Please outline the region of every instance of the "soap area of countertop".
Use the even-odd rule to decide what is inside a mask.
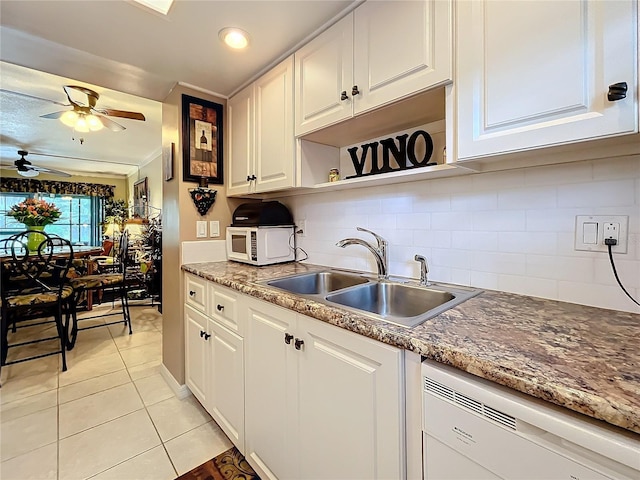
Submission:
[[[413,351],[423,356],[468,372],[538,398],[640,434],[640,315],[502,292],[488,290],[414,328],[405,328],[310,300],[258,283],[279,277],[329,269],[325,267],[297,262],[260,267],[231,262],[183,264],[183,270],[243,293],[397,347]]]

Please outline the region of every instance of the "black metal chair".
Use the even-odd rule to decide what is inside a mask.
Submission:
[[[27,246],[28,232],[23,232],[0,242],[0,252],[2,256],[2,283],[0,287],[1,303],[1,335],[2,349],[0,366],[9,365],[50,355],[61,354],[63,371],[67,371],[66,358],[70,320],[74,314],[74,292],[67,275],[73,261],[73,249],[69,241],[54,235],[42,233],[44,239],[36,252],[30,252]],[[57,336],[36,339],[9,344],[8,336],[11,325],[13,333],[22,328],[32,328],[52,321],[56,324]],[[59,339],[61,349],[7,361],[8,349],[46,341]],[[25,322],[34,319],[44,319],[38,322]],[[52,316],[54,320],[45,320]]]
[[[120,237],[119,250],[114,263],[110,270],[102,273],[82,276],[71,279],[71,284],[75,292],[75,304],[79,303],[81,298],[85,296],[87,292],[92,291],[96,294],[94,298],[103,298],[105,294],[111,293],[113,298],[120,298],[122,311],[88,317],[78,318],[74,314],[69,339],[69,349],[74,347],[78,331],[121,323],[128,327],[130,335],[132,331],[127,291],[131,283],[130,274],[132,261],[129,256],[129,240],[126,230]],[[123,320],[92,325],[81,328],[77,325],[79,321],[89,320],[114,315],[123,315]]]

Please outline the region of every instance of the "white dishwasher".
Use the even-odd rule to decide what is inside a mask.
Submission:
[[[567,480],[612,479],[640,480],[640,435],[608,425],[543,401],[436,362],[425,360],[422,365],[423,395],[423,476],[425,480],[475,480],[496,479]]]

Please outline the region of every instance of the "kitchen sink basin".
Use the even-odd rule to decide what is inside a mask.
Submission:
[[[324,271],[292,276],[266,282],[265,284],[294,293],[304,295],[324,295],[331,292],[366,283],[368,283],[367,279],[357,275],[349,274],[340,272]]]
[[[406,327],[414,327],[480,293],[480,290],[470,288],[437,284],[428,286],[418,286],[386,280],[373,280],[357,274],[329,270],[295,275],[261,282],[262,283],[330,306],[342,308],[380,320]]]
[[[389,283],[375,283],[339,293],[328,295],[326,299],[331,302],[384,316],[407,317],[413,317],[419,315],[448,302],[456,297],[450,292],[406,286],[401,284]]]
[[[326,296],[326,301],[360,312],[368,312],[383,320],[406,327],[413,327],[455,306],[480,293],[480,290],[434,285],[427,287],[422,287],[390,282],[382,281],[352,288],[331,294]]]

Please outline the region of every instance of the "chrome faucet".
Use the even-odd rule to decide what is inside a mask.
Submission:
[[[357,230],[369,233],[373,235],[377,242],[377,247],[374,247],[364,240],[357,238],[346,238],[336,243],[336,246],[343,248],[349,245],[360,245],[368,249],[374,256],[377,264],[378,272],[378,279],[388,279],[388,256],[387,254],[388,242],[380,236],[369,230],[357,226]]]
[[[415,254],[414,260],[420,263],[421,271],[419,285],[424,286],[429,286],[430,284],[428,280],[428,273],[429,271],[427,261],[425,257],[420,255]]]

